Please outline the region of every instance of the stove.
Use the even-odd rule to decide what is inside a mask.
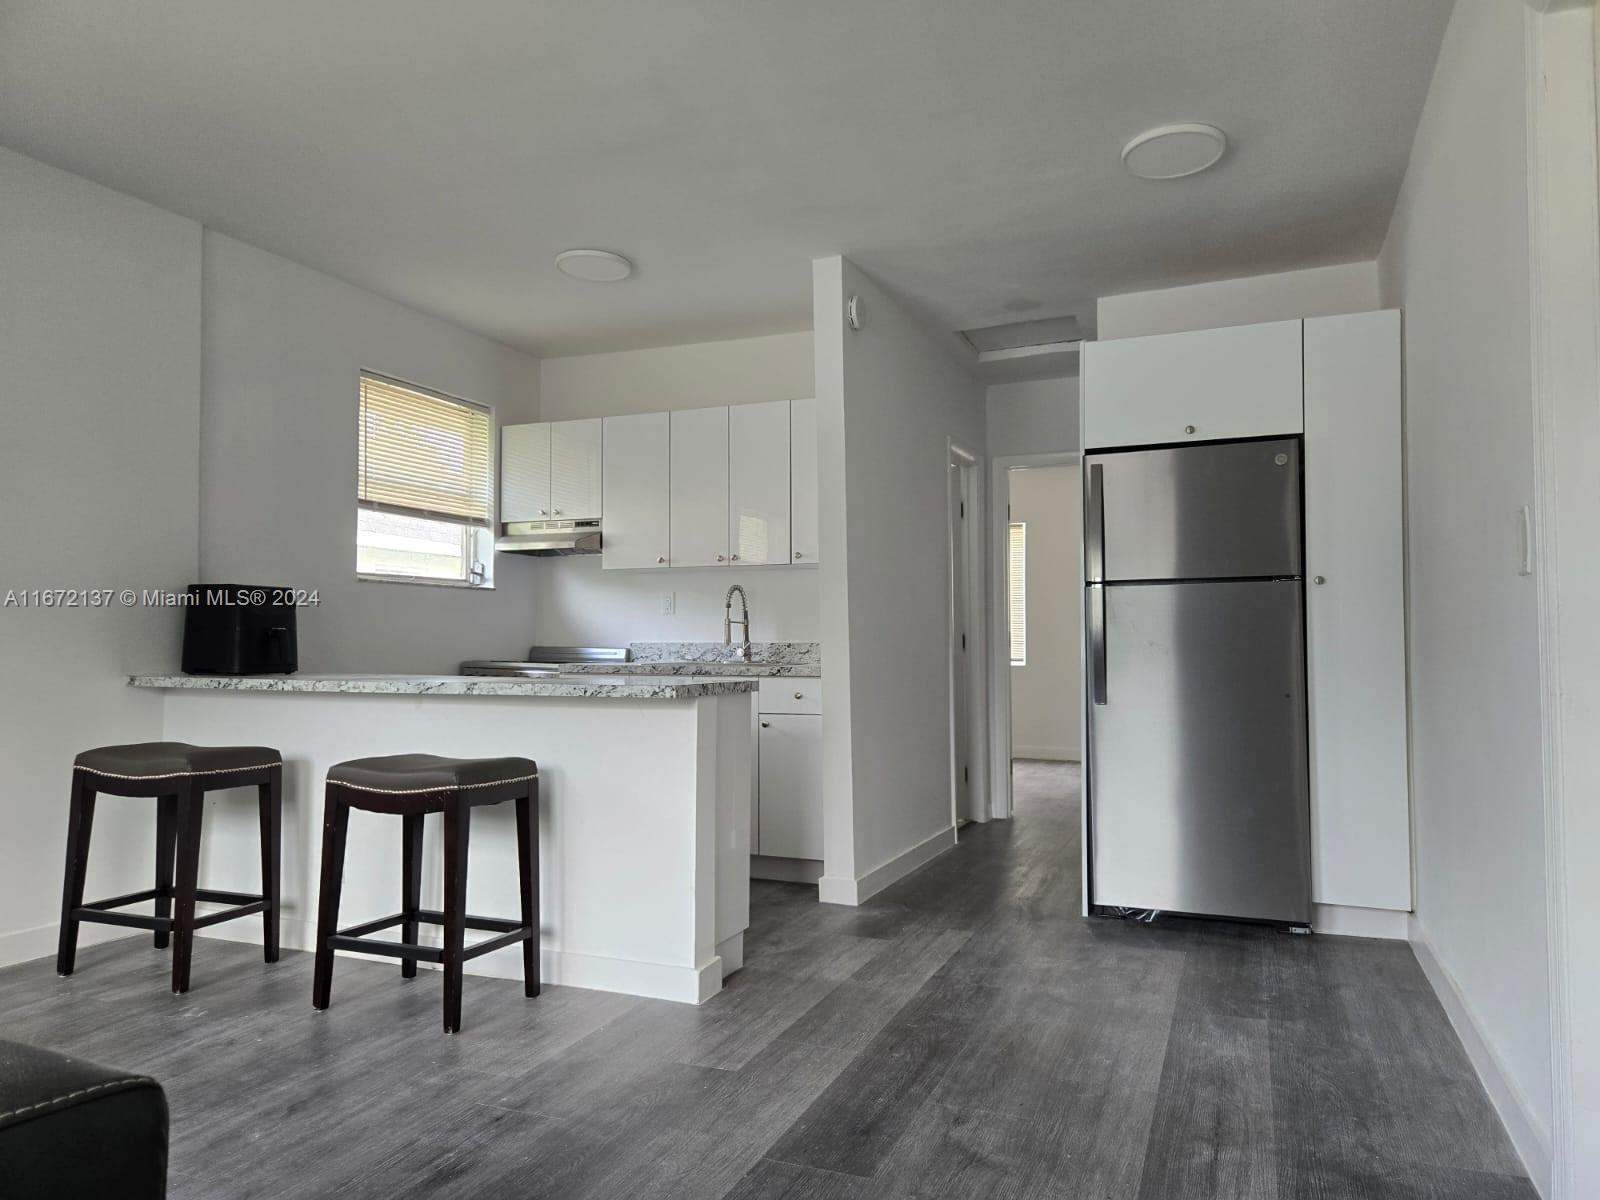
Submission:
[[[570,665],[599,663],[618,664],[631,662],[631,652],[625,648],[536,646],[529,647],[527,660],[470,660],[460,663],[460,674],[471,676],[493,676],[535,678],[559,675]]]

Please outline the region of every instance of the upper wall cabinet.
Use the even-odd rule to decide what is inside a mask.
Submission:
[[[528,423],[502,426],[500,472],[501,474],[500,517],[502,522],[531,522],[551,519],[550,423]]]
[[[1302,321],[1292,321],[1088,343],[1084,348],[1082,375],[1084,447],[1090,449],[1302,433],[1303,428]]]
[[[602,462],[602,423],[599,418],[549,423],[529,423],[503,426],[501,433],[501,521],[506,522],[598,519],[602,514],[601,472]]]
[[[818,423],[817,400],[811,398],[792,401],[790,407],[791,501],[791,561],[797,565],[816,565],[819,560],[818,459]]]
[[[603,463],[605,519],[602,540],[603,568],[655,568],[670,565],[669,487],[670,483],[670,424],[668,413],[654,413],[603,419]]]
[[[672,565],[680,567],[726,565],[729,560],[729,408],[728,407],[673,411],[670,415],[671,442],[670,517]]]
[[[728,410],[729,456],[729,531],[730,561],[752,565],[788,563],[791,557],[791,468],[790,401],[776,401],[734,406]]]
[[[550,425],[551,518],[565,520],[595,519],[602,517],[602,421],[597,418],[556,422]]]

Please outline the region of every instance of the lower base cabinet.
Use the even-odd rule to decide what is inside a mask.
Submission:
[[[763,856],[822,860],[823,840],[821,777],[821,715],[764,714],[759,717],[759,791],[757,852]]]

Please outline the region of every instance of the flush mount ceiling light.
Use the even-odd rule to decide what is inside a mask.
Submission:
[[[1122,162],[1131,173],[1141,178],[1159,180],[1182,178],[1204,171],[1220,160],[1226,150],[1227,139],[1222,130],[1207,124],[1174,124],[1148,130],[1129,141],[1121,153]]]
[[[627,278],[633,273],[633,265],[628,259],[615,253],[598,249],[571,249],[558,254],[555,259],[555,264],[559,270],[570,277],[591,282],[617,282]]]

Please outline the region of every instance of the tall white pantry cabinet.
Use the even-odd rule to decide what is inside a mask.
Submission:
[[[1401,314],[1395,310],[1096,342],[1085,346],[1082,373],[1082,441],[1086,450],[1287,435],[1303,435],[1306,602],[1313,895],[1316,905],[1403,912],[1412,908],[1404,611],[1401,402]]]

